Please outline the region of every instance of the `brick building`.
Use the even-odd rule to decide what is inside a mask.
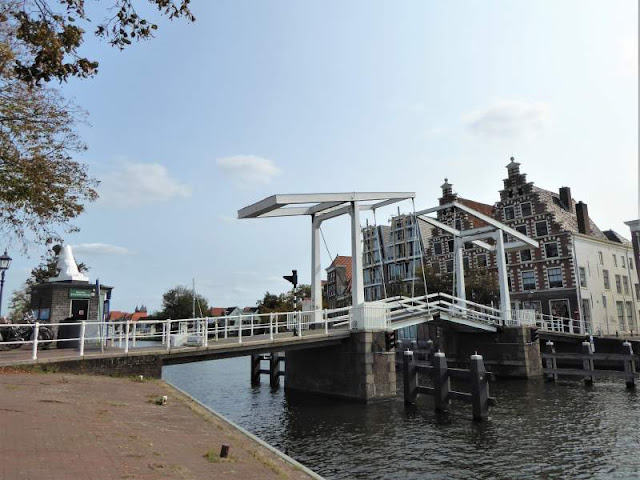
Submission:
[[[341,256],[337,255],[327,269],[326,294],[327,305],[329,309],[339,308],[351,305],[352,263],[352,256]]]
[[[617,331],[637,330],[640,299],[640,286],[631,243],[615,232],[600,230],[589,217],[586,204],[573,200],[569,186],[554,192],[537,187],[520,170],[520,164],[512,158],[507,167],[507,176],[499,193],[499,200],[493,206],[463,198],[454,193],[451,185],[445,178],[438,204],[443,205],[456,201],[487,215],[538,241],[539,248],[510,251],[505,254],[508,268],[508,279],[512,309],[534,310],[543,314],[584,319],[587,330],[613,334]],[[419,229],[424,246],[424,262],[435,274],[452,276],[454,269],[454,240],[450,234],[439,228]],[[493,272],[497,268],[495,255],[468,243],[464,247],[464,270],[487,268]],[[468,230],[484,226],[483,222],[465,213],[451,209],[438,212],[438,221],[459,230]],[[407,267],[399,259],[388,256],[385,260],[387,280],[393,279],[391,273]],[[370,253],[365,235],[363,253],[365,261]],[[371,299],[381,298],[377,289],[373,291]],[[388,241],[389,247],[394,246],[392,233]],[[391,219],[393,227],[397,217]],[[369,285],[365,276],[365,289]],[[506,243],[514,240],[506,237]]]

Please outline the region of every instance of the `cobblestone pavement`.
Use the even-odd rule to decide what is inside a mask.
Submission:
[[[137,381],[133,379],[64,374],[43,374],[5,371],[0,377],[0,480],[77,480],[128,479],[132,480],[213,479],[310,479],[307,475],[159,380]],[[219,459],[222,444],[230,445],[230,459]],[[165,406],[156,403],[164,394],[169,398]]]

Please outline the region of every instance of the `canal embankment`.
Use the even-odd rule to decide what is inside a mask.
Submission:
[[[0,477],[14,480],[44,478],[55,480],[86,478],[96,479],[146,479],[305,479],[320,478],[296,462],[162,380],[153,380],[53,373],[39,373],[5,369],[0,374],[0,408],[2,423],[0,430]],[[222,445],[230,446],[229,458],[219,458]]]

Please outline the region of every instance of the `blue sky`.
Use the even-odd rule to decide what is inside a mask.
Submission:
[[[196,23],[160,21],[157,38],[120,52],[89,36],[83,52],[100,60],[100,73],[95,79],[69,82],[63,91],[89,112],[91,125],[80,128],[90,150],[80,158],[101,181],[101,198],[76,221],[81,233],[68,236],[65,242],[75,246],[76,258],[92,266],[88,276],[114,286],[113,309],[130,310],[142,302],[152,309],[160,308],[162,292],[175,285],[192,283],[214,306],[253,305],[266,291],[283,292],[289,287],[280,277],[296,267],[303,282],[309,282],[310,228],[308,218],[236,220],[236,210],[274,193],[353,191],[416,191],[418,209],[434,205],[446,176],[461,196],[488,203],[496,202],[510,155],[515,156],[532,182],[551,191],[568,184],[575,198],[588,204],[591,217],[602,229],[611,228],[630,236],[624,222],[638,217],[638,8],[636,0],[596,1],[351,1],[227,1],[193,2]],[[12,246],[13,261],[5,291],[19,287],[44,250],[33,245],[27,257]],[[346,217],[322,225],[331,255],[351,253]],[[386,221],[393,210],[378,213],[378,222]],[[325,249],[323,267],[331,262]]]

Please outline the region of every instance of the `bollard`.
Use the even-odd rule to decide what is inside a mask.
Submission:
[[[278,388],[280,384],[280,361],[278,352],[272,352],[270,356],[270,366],[269,370],[270,378],[270,386],[273,388]]]
[[[403,352],[403,375],[404,397],[404,404],[415,404],[417,395],[417,371],[414,360],[413,352],[409,350]]]
[[[487,378],[487,372],[485,368],[482,355],[475,354],[471,356],[471,369],[470,367],[471,381],[472,407],[474,421],[482,421],[488,419],[488,406],[489,390]]]
[[[258,354],[252,354],[250,358],[251,358],[251,386],[256,386],[260,385],[260,378],[261,356]]]
[[[84,346],[85,340],[86,326],[86,322],[82,320],[81,325],[81,332],[80,337],[79,354],[80,356],[84,356]]]
[[[592,354],[591,348],[591,344],[588,342],[582,342],[581,347],[582,354],[589,356],[589,357],[583,359],[583,369],[586,371],[594,371],[594,363],[592,358],[589,358]],[[594,377],[592,373],[585,373],[584,377],[584,381],[585,385],[592,385],[594,381]]]
[[[220,453],[220,457],[222,458],[226,458],[229,456],[229,452],[230,448],[229,445],[222,445]]]
[[[546,364],[546,368],[555,370],[557,367],[557,361],[555,357],[553,358],[548,358],[545,360]],[[558,379],[558,375],[554,372],[555,373],[546,373],[546,380],[550,382],[554,382]],[[547,341],[546,344],[549,353],[555,354],[556,353],[553,341]]]
[[[623,353],[630,356],[624,360],[624,370],[627,375],[625,378],[626,386],[629,389],[635,389],[635,375],[636,369],[634,360],[633,355],[633,351],[631,343],[626,340],[623,344]]]
[[[39,323],[40,322],[36,321],[34,326],[33,333],[32,355],[32,360],[36,360],[37,358],[38,343],[39,329]]]
[[[434,390],[434,407],[435,411],[442,412],[447,411],[450,401],[449,395],[450,389],[450,381],[447,370],[447,362],[445,354],[439,351],[434,354],[433,376]]]

